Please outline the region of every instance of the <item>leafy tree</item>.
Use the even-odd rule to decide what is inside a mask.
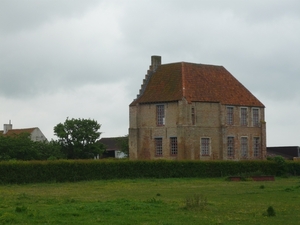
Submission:
[[[63,151],[68,159],[81,159],[92,158],[97,155],[101,155],[103,151],[103,145],[98,142],[101,132],[98,131],[101,126],[97,121],[89,119],[76,119],[72,118],[72,119],[67,118],[64,123],[57,124],[54,128],[54,134],[58,137],[58,141],[62,147]]]
[[[12,159],[23,160],[29,160],[38,159],[38,154],[37,150],[34,146],[34,142],[29,138],[30,134],[28,133],[21,133],[21,134],[10,136],[1,136],[0,139],[0,160],[8,160]]]
[[[38,153],[38,159],[40,160],[44,160],[53,159],[51,160],[57,159],[61,159],[66,158],[66,157],[62,151],[61,145],[60,145],[58,141],[51,140],[50,142],[34,142],[34,147]]]

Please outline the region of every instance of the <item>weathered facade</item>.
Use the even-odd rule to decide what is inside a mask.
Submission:
[[[254,96],[222,66],[207,65],[181,62],[161,65],[161,56],[152,56],[152,62],[138,96],[129,106],[130,121],[129,134],[129,159],[160,159],[221,160],[264,159],[266,155],[266,127],[264,111],[264,105]]]

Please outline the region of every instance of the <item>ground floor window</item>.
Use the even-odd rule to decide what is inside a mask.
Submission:
[[[234,157],[234,137],[227,137],[227,156],[231,158]]]
[[[162,156],[162,138],[155,138],[155,155],[158,156]]]
[[[210,143],[210,139],[208,138],[201,138],[201,155],[203,156],[207,156],[209,155]]]
[[[177,146],[177,137],[170,137],[170,151],[171,155],[177,155],[178,151]]]
[[[242,137],[241,140],[241,157],[243,158],[247,158],[248,156],[248,138],[246,137]]]
[[[253,153],[254,157],[259,157],[260,155],[260,138],[258,137],[254,137],[253,142]]]

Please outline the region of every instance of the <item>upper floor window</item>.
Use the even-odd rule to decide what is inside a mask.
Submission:
[[[178,151],[177,146],[177,137],[170,137],[170,151],[171,155],[177,155]]]
[[[259,109],[257,108],[253,108],[252,111],[252,120],[253,126],[259,126]]]
[[[241,125],[243,126],[247,126],[247,108],[241,108]]]
[[[258,137],[254,137],[253,140],[253,153],[254,157],[259,157],[260,155],[260,138]]]
[[[165,124],[165,112],[164,105],[157,105],[156,108],[156,112],[157,126],[164,126]]]
[[[227,107],[227,125],[233,125],[233,118],[234,120],[233,113],[233,107]]]
[[[207,156],[209,155],[210,143],[210,139],[208,138],[201,138],[201,155],[203,156]]]
[[[155,155],[157,156],[161,156],[163,155],[162,148],[162,138],[155,138]]]
[[[246,137],[242,137],[241,140],[241,157],[246,158],[248,155],[248,138]]]
[[[195,125],[195,109],[193,106],[191,109],[192,125]]]
[[[227,137],[227,156],[230,158],[234,157],[234,137]]]

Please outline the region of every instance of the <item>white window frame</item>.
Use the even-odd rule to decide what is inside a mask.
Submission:
[[[261,152],[260,141],[261,143],[260,137],[253,137],[253,157],[256,158],[260,157]]]
[[[162,157],[163,155],[163,138],[161,137],[156,137],[154,138],[155,152],[155,156],[158,157]],[[160,145],[158,145],[159,143],[160,141]]]
[[[207,137],[201,137],[200,140],[200,155],[203,156],[210,156],[211,148],[211,138]],[[202,141],[204,140],[208,142],[205,143],[205,146],[204,146]]]
[[[248,108],[246,107],[241,107],[240,110],[240,125],[243,126],[247,126],[248,124]],[[242,111],[245,110],[245,112]]]
[[[248,144],[248,137],[246,136],[242,136],[241,139],[241,157],[243,158],[247,158],[248,156],[248,147],[249,149]]]
[[[163,104],[160,104],[156,105],[156,125],[159,126],[164,126],[165,124],[165,105]]]
[[[226,124],[229,125],[233,125],[234,123],[234,107],[232,106],[226,106]],[[229,109],[232,110],[229,114]],[[231,117],[228,116],[231,115]]]
[[[174,136],[170,137],[169,136],[170,144],[170,155],[172,156],[176,156],[178,153],[178,142],[177,137],[172,137]],[[171,140],[176,140],[176,141],[175,143]]]
[[[227,136],[227,157],[230,158],[234,158],[235,154],[235,140],[234,136]],[[233,145],[229,145],[229,139],[232,139],[232,143],[231,144]],[[230,148],[231,146],[231,150]]]
[[[257,127],[261,124],[259,122],[260,120],[260,109],[258,108],[252,108],[252,125],[253,127]],[[256,111],[257,109],[257,117],[255,116],[254,111]],[[257,121],[254,119],[257,118]]]

